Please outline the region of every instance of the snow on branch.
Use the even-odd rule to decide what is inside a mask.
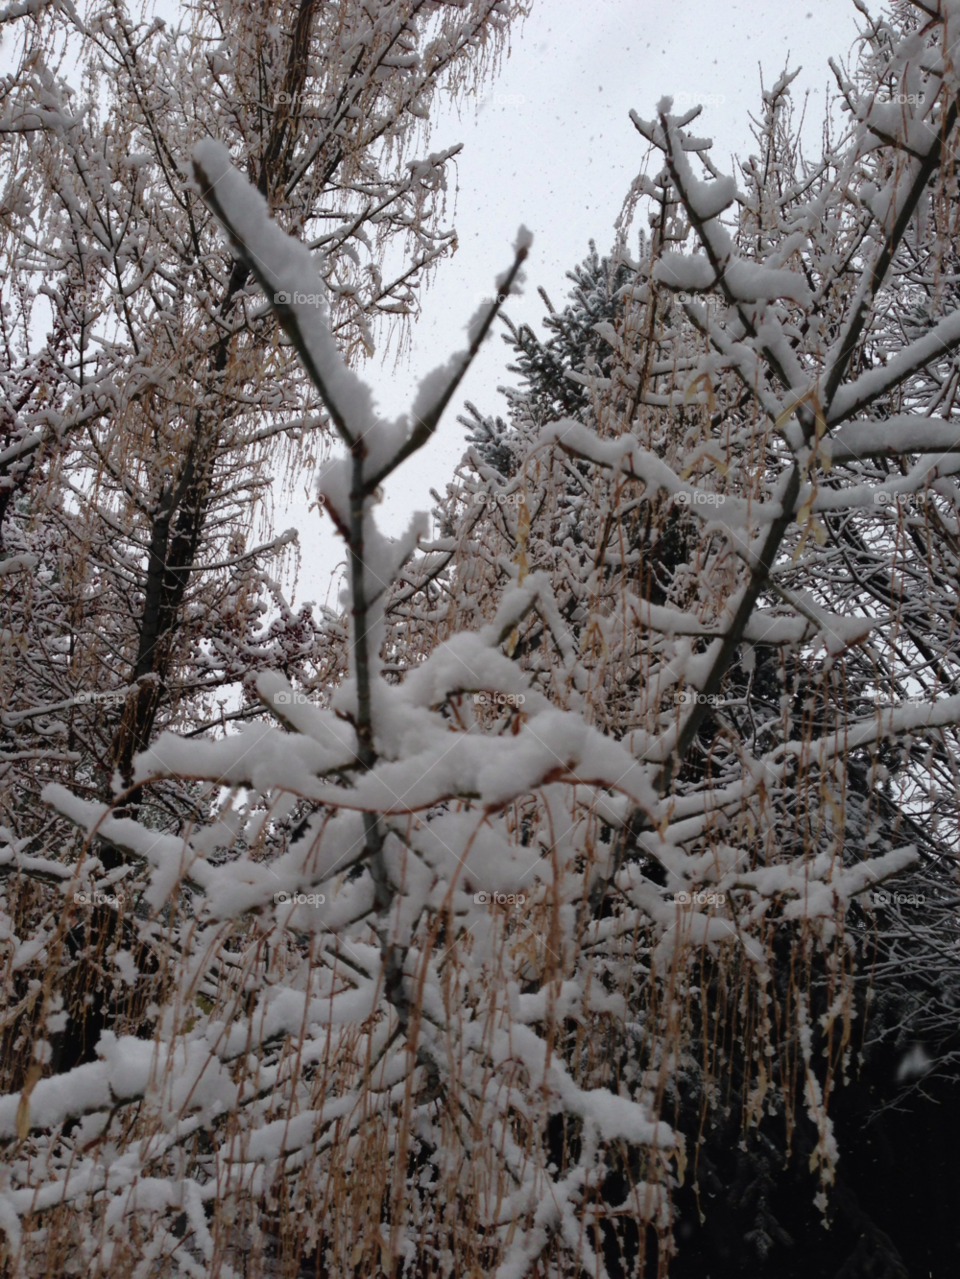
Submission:
[[[901,384],[914,373],[960,347],[960,307],[942,319],[927,333],[880,367],[864,372],[852,382],[838,388],[826,413],[827,422],[831,427],[847,419]]]
[[[232,166],[227,148],[211,138],[194,147],[194,169],[199,191],[222,223],[236,252],[256,276],[320,393],[342,438],[350,447],[376,428],[377,418],[370,389],[345,366],[330,331],[328,309],[321,295],[325,292],[312,254],[306,246],[286,233],[269,217],[265,198]]]
[[[851,422],[820,445],[825,458],[835,463],[858,461],[865,458],[896,457],[908,454],[931,454],[942,455],[960,452],[960,421],[947,421],[940,418],[909,414],[896,414],[879,421]]]
[[[256,276],[322,398],[343,440],[351,449],[362,441],[367,463],[364,475],[364,491],[371,494],[395,468],[428,441],[498,314],[502,297],[508,295],[516,282],[533,238],[523,226],[516,240],[514,261],[508,272],[497,280],[497,299],[470,323],[470,346],[423,379],[412,410],[413,426],[386,423],[375,413],[371,389],[342,362],[330,329],[328,307],[322,296],[325,291],[310,249],[286,233],[269,217],[266,201],[232,166],[227,148],[210,138],[194,147],[194,170],[199,190],[226,230],[236,253]]]

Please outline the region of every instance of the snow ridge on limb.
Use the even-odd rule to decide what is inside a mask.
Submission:
[[[316,302],[322,286],[312,254],[306,246],[287,234],[268,215],[266,199],[232,166],[228,149],[215,139],[208,139],[194,147],[194,169],[200,194],[214,211],[230,237],[233,248],[255,274],[317,388],[342,439],[351,447],[378,423],[369,386],[343,364],[330,330],[328,306]],[[297,302],[298,296],[310,296],[310,302]]]
[[[896,414],[879,422],[861,421],[849,422],[830,438],[822,441],[821,450],[823,457],[834,464],[876,457],[895,457],[907,454],[931,454],[938,458],[944,455],[960,452],[960,424],[939,418],[910,414]]]
[[[371,389],[342,362],[330,329],[328,308],[315,300],[322,287],[312,255],[305,245],[287,235],[268,215],[266,200],[232,166],[227,148],[210,138],[194,147],[194,169],[199,190],[226,230],[235,250],[260,282],[320,394],[344,442],[353,449],[361,440],[367,461],[364,477],[364,491],[370,493],[403,461],[427,442],[492,325],[501,305],[498,297],[471,326],[470,347],[424,378],[412,409],[413,428],[407,431],[405,421],[389,425],[375,414]],[[514,265],[497,281],[498,293],[508,295],[528,254],[532,236],[522,227],[516,240]],[[296,301],[305,295],[312,299],[306,303]]]

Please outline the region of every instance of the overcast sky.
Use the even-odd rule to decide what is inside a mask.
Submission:
[[[663,94],[706,103],[697,132],[715,139],[714,162],[731,172],[731,157],[751,151],[750,114],[759,111],[761,65],[768,88],[787,64],[803,69],[792,89],[799,110],[808,91],[806,136],[815,147],[831,86],[828,57],[846,58],[856,35],[856,9],[848,0],[588,0],[534,0],[531,17],[514,31],[511,50],[478,112],[471,106],[459,116],[441,100],[433,113],[430,151],[463,142],[456,170],[456,204],[451,217],[460,238],[457,254],[441,264],[413,332],[412,352],[399,368],[372,360],[362,369],[387,417],[409,410],[419,378],[465,344],[464,325],[512,258],[511,246],[520,222],[534,233],[524,299],[510,302],[510,316],[539,328],[543,307],[535,289],[542,284],[556,307],[566,298],[566,272],[584,257],[592,237],[602,253],[613,245],[615,222],[646,149],[629,118],[630,109],[649,119]],[[464,450],[464,430],[455,420],[467,398],[485,413],[504,411],[497,387],[510,382],[508,350],[497,335],[483,348],[433,441],[391,477],[377,519],[389,534],[398,535],[414,509],[431,509],[430,487],[442,492]],[[303,504],[277,512],[278,527],[298,526],[304,552],[297,599],[326,599],[330,571],[342,555],[339,538]]]

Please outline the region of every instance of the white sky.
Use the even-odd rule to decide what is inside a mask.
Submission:
[[[798,110],[809,90],[805,135],[815,149],[832,81],[827,57],[846,58],[856,34],[856,9],[847,0],[609,0],[534,0],[531,18],[514,30],[511,53],[478,113],[471,105],[460,118],[441,101],[433,114],[429,150],[465,143],[457,162],[455,217],[460,249],[440,266],[413,332],[411,355],[397,368],[374,359],[362,369],[386,417],[409,410],[419,378],[465,345],[464,325],[512,258],[511,246],[520,222],[534,232],[524,299],[508,304],[511,318],[539,329],[543,306],[535,290],[542,285],[557,308],[566,300],[566,273],[586,255],[591,237],[602,254],[613,245],[615,222],[632,181],[641,168],[646,145],[629,120],[630,109],[649,119],[663,94],[707,100],[697,132],[715,139],[714,162],[732,173],[731,156],[748,154],[752,144],[749,116],[760,104],[760,64],[769,88],[787,63],[804,68],[792,89]],[[377,519],[386,532],[398,536],[413,510],[431,509],[430,487],[442,493],[464,451],[464,429],[455,420],[467,398],[485,413],[504,413],[497,387],[514,381],[505,369],[512,355],[497,335],[481,351],[433,440],[391,478]],[[326,599],[331,570],[343,554],[338,537],[304,502],[277,512],[277,528],[299,527],[303,554],[297,599]]]

